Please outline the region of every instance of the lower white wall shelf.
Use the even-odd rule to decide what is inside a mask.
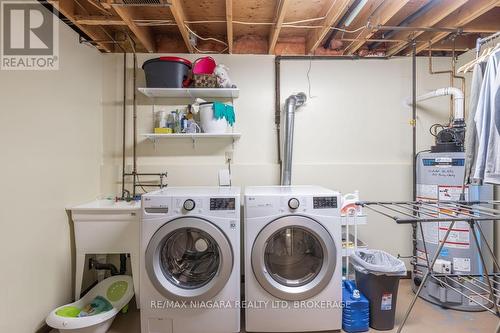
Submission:
[[[145,134],[142,134],[142,136],[153,142],[156,146],[159,140],[185,139],[189,139],[192,140],[194,146],[197,140],[210,139],[228,139],[230,143],[234,144],[241,136],[241,133],[222,133],[218,134],[212,133],[184,133],[162,134],[149,133]]]
[[[191,139],[214,138],[231,138],[236,140],[241,137],[241,133],[223,133],[219,134],[209,133],[183,133],[163,134],[159,134],[150,133],[141,135],[152,141],[160,139],[174,139],[187,138]]]

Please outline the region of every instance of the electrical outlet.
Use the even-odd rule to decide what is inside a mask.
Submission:
[[[230,160],[232,163],[233,159],[233,151],[226,151],[225,154],[225,158],[227,164]]]

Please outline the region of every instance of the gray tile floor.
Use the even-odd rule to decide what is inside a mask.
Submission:
[[[498,318],[487,312],[473,313],[463,312],[443,309],[435,305],[429,303],[419,299],[405,327],[404,333],[442,332],[465,333],[494,332],[499,322]],[[109,333],[140,333],[140,317],[139,312],[135,310],[135,306],[131,306],[131,311],[125,315],[119,314],[115,320]],[[405,311],[411,300],[413,294],[410,288],[410,280],[402,280],[399,289],[396,319],[396,325],[401,321]],[[395,328],[394,330],[384,332],[396,332]],[[203,332],[202,327],[199,332]],[[376,332],[374,329],[370,332]]]

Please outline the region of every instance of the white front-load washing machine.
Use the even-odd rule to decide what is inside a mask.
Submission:
[[[141,333],[224,333],[239,332],[240,326],[240,187],[169,187],[142,196],[141,246],[141,273],[140,278],[141,292]]]
[[[246,332],[298,332],[336,330],[341,328],[342,299],[341,288],[342,271],[341,250],[341,225],[339,209],[341,197],[338,192],[315,186],[277,186],[273,187],[249,187],[245,189],[244,205],[245,213],[244,231],[245,237],[245,298]]]

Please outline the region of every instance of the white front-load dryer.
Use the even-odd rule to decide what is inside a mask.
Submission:
[[[321,187],[309,186],[278,186],[274,187],[249,187],[245,189],[244,205],[245,213],[244,231],[245,237],[245,302],[246,332],[296,332],[340,330],[342,309],[341,280],[342,263],[341,258],[341,225],[339,207],[341,198],[339,193]]]
[[[169,187],[161,190],[143,195],[142,200],[141,243],[141,273],[140,278],[141,292],[141,333],[223,333],[240,332],[240,187]]]

